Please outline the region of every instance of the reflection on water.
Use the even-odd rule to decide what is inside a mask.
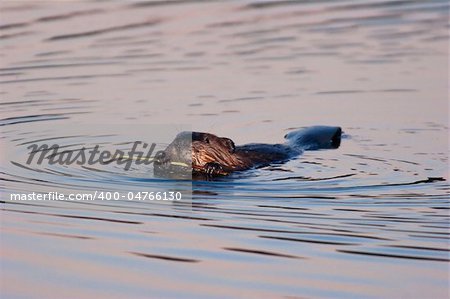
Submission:
[[[444,298],[448,296],[449,229],[448,140],[448,1],[280,1],[202,2],[198,1],[88,2],[2,2],[0,24],[1,55],[0,80],[2,142],[1,293],[4,298],[161,297],[284,297]],[[346,135],[339,150],[309,152],[288,163],[240,173],[212,181],[177,181],[153,177],[151,167],[135,167],[128,171],[116,165],[27,165],[24,161],[31,145],[55,142],[70,152],[94,146],[128,148],[136,140],[155,141],[163,149],[182,127],[173,125],[170,133],[160,137],[150,132],[151,124],[176,124],[232,138],[238,144],[253,142],[280,142],[287,131],[304,126],[322,124],[343,126]],[[169,204],[144,201],[11,202],[7,198],[10,192],[160,191],[173,189],[187,191],[185,200]]]

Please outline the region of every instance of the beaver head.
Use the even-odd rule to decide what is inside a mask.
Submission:
[[[212,134],[200,132],[181,132],[176,137],[172,143],[163,151],[158,153],[155,157],[154,166],[156,172],[176,172],[183,168],[185,171],[204,172],[207,165],[214,163],[220,164],[224,168],[224,172],[233,170],[236,165],[240,165],[241,163],[235,153],[235,144],[231,139],[217,136]]]

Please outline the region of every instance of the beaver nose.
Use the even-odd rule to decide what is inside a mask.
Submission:
[[[170,161],[169,160],[165,152],[159,152],[155,155],[154,159],[154,163],[157,165],[161,165],[166,163]]]

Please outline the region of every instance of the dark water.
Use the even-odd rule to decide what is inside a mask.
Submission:
[[[1,62],[0,74],[2,167],[1,258],[1,298],[166,298],[170,297],[215,298],[243,297],[333,298],[449,298],[448,77],[448,1],[251,1],[221,2],[174,1],[132,2],[110,1],[76,2],[2,1],[0,18]],[[28,145],[54,142],[68,150],[93,147],[129,149],[135,140],[157,143],[163,149],[179,131],[188,128],[230,137],[238,144],[253,142],[280,142],[284,133],[299,127],[321,124],[342,126],[346,134],[339,150],[309,152],[288,163],[240,173],[213,181],[190,181],[155,178],[151,167],[134,167],[128,171],[117,165],[26,165]],[[77,193],[161,191],[183,191],[183,201],[170,203],[150,201],[9,201],[10,193],[47,192]]]

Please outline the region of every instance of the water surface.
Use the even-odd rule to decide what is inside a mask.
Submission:
[[[155,1],[139,2],[105,1],[76,2],[2,1],[0,22],[0,82],[2,139],[1,298],[173,298],[250,298],[447,298],[449,293],[448,76],[448,1],[366,1]],[[29,144],[55,142],[69,150],[93,146],[128,148],[136,140],[155,142],[163,149],[180,130],[190,128],[232,138],[238,144],[253,142],[282,142],[283,135],[296,128],[317,124],[342,126],[345,135],[340,149],[309,152],[287,163],[246,172],[213,181],[176,181],[154,177],[151,167],[135,167],[128,171],[116,165],[70,166],[53,165],[29,166],[25,162]],[[125,192],[182,190],[186,196],[183,201],[171,203],[128,201],[63,202],[41,201],[8,201],[10,192],[82,192],[109,191]],[[155,135],[155,125],[164,126],[165,134]]]

